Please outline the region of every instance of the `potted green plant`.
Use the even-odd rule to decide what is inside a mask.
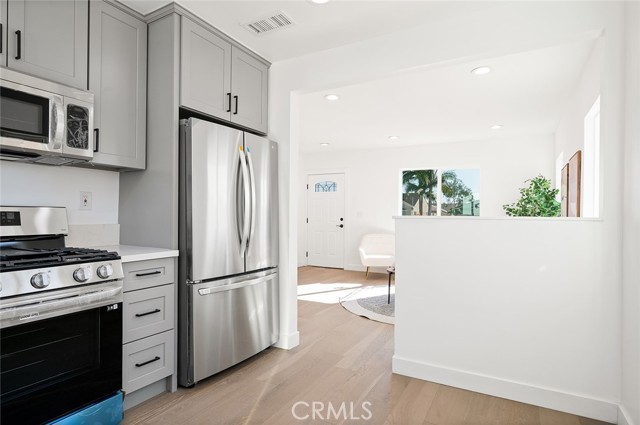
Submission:
[[[520,189],[520,198],[516,203],[503,205],[503,208],[508,216],[546,217],[556,217],[560,215],[561,209],[561,204],[556,199],[559,189],[551,189],[551,181],[543,176],[539,175],[524,182],[530,186]]]

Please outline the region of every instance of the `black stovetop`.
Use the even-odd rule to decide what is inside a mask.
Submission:
[[[90,262],[116,260],[120,258],[118,252],[110,252],[106,250],[83,248],[64,247],[56,248],[31,248],[10,246],[0,247],[0,272],[24,270],[46,267],[54,267],[62,265],[88,263]]]

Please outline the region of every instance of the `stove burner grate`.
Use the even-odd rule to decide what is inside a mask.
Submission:
[[[0,272],[16,271],[46,267],[53,267],[70,264],[103,261],[116,260],[120,258],[118,253],[105,250],[84,248],[62,248],[50,249],[28,248],[16,248],[8,247],[0,250]]]

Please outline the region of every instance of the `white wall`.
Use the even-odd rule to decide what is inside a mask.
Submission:
[[[396,314],[394,372],[615,423],[620,393],[620,325],[619,250],[611,245],[610,227],[606,222],[584,219],[536,218],[514,218],[492,219],[452,217],[442,218],[408,218],[396,219]]]
[[[576,388],[581,392],[592,393],[591,378],[603,386],[594,393],[605,396],[604,411],[609,418],[610,402],[620,400],[621,383],[620,344],[622,198],[622,163],[623,66],[623,2],[503,2],[490,9],[380,37],[359,43],[273,64],[270,79],[270,109],[278,112],[270,115],[270,135],[281,146],[281,255],[283,271],[282,282],[282,330],[292,344],[297,337],[296,279],[298,186],[298,147],[299,139],[297,93],[313,91],[381,77],[402,69],[464,59],[490,57],[558,44],[571,40],[590,38],[604,31],[602,86],[602,152],[604,200],[605,207],[601,221],[585,221],[577,226],[571,221],[559,220],[552,226],[557,232],[544,232],[547,238],[537,237],[541,227],[525,220],[516,234],[529,245],[525,252],[552,251],[575,266],[579,261],[560,247],[567,245],[566,236],[575,236],[592,264],[585,264],[588,270],[606,270],[605,277],[597,282],[590,278],[595,294],[603,300],[603,311],[611,312],[614,318],[606,319],[603,326],[570,328],[570,332],[577,333],[582,343],[600,338],[610,342],[605,353],[596,349],[609,364],[602,364],[602,368],[612,373],[609,377],[603,377],[600,369],[582,371],[586,374],[575,383],[570,382],[557,389]],[[541,304],[533,319],[545,314],[564,319],[565,311],[554,302],[559,286],[544,287],[547,303]],[[422,319],[423,308],[412,317],[421,328],[406,328],[414,344],[421,350],[436,343],[423,337],[423,331],[429,322]],[[496,360],[486,355],[487,345],[477,345],[464,355],[474,361],[476,371],[490,370]],[[544,329],[531,320],[532,326],[521,330],[533,338],[545,342]],[[548,344],[553,365],[567,364],[564,352]],[[518,368],[542,370],[545,361],[527,357],[530,362],[521,362]],[[549,281],[561,281],[566,273],[552,268]],[[486,301],[468,296],[454,301],[481,304]],[[521,376],[516,371],[506,370],[505,380],[512,381]],[[445,346],[458,335],[448,331],[446,340],[436,341]],[[588,254],[592,248],[607,255],[597,258]],[[571,350],[580,365],[582,356],[589,355]],[[503,276],[498,268],[496,277],[513,281],[514,276]],[[555,385],[556,381],[535,380],[543,385]],[[396,307],[400,316],[402,305],[399,296]],[[404,332],[402,322],[396,328],[396,332]],[[465,315],[457,319],[469,322],[470,317]],[[503,341],[503,347],[508,350],[507,341]],[[530,272],[526,267],[519,274]],[[512,231],[507,225],[502,231]],[[399,275],[398,286],[403,285]]]
[[[367,233],[394,233],[393,216],[400,214],[401,183],[401,169],[420,169],[473,168],[480,169],[481,217],[505,216],[502,205],[516,201],[519,196],[519,188],[525,186],[524,181],[539,174],[551,177],[554,169],[553,152],[554,140],[552,135],[527,138],[485,141],[471,141],[365,151],[360,150],[306,154],[301,154],[300,175],[299,245],[299,250],[302,255],[299,260],[303,260],[307,244],[306,236],[307,196],[305,181],[308,173],[337,169],[345,170],[348,179],[346,187],[345,268],[352,270],[364,270],[359,258],[358,247],[362,236]]]
[[[640,119],[640,47],[640,3],[629,2],[625,13],[626,19],[626,125],[624,161],[624,193],[623,271],[622,304],[622,412],[620,423],[625,424],[622,415],[626,416],[626,423],[640,425],[640,265],[638,261],[640,257]]]
[[[598,39],[580,77],[577,82],[557,129],[556,134],[554,158],[557,158],[562,152],[565,165],[578,150],[582,150],[583,159],[582,176],[585,176],[584,127],[584,120],[594,103],[600,95],[603,61],[603,48],[604,44],[602,39]],[[559,188],[560,175],[555,175],[555,181]],[[583,195],[580,202],[585,201]]]
[[[69,224],[73,225],[96,224],[118,224],[119,180],[119,173],[115,172],[64,166],[60,167],[2,161],[0,165],[0,205],[31,206],[62,206],[67,208]],[[88,211],[80,210],[80,191],[92,192],[92,209]]]
[[[577,150],[583,150],[584,142],[584,119],[592,106],[600,94],[600,87],[603,51],[603,40],[599,39],[595,44],[592,52],[585,66],[582,74],[580,78],[577,82],[557,129],[556,134],[555,158],[560,152],[564,153],[565,164]]]
[[[476,11],[448,20],[439,21],[357,43],[273,64],[270,73],[270,138],[280,143],[280,254],[282,272],[281,277],[281,347],[294,346],[298,341],[297,322],[297,282],[298,182],[299,136],[297,95],[302,92],[319,90],[384,77],[400,70],[458,60],[479,59],[550,46],[577,39],[589,39],[603,30],[612,41],[606,45],[604,58],[609,76],[603,89],[613,95],[603,107],[610,114],[608,119],[603,115],[603,130],[614,142],[621,139],[614,129],[621,124],[614,120],[620,116],[619,100],[621,95],[620,58],[622,45],[620,35],[621,4],[604,2],[504,2],[486,10]],[[616,184],[609,184],[607,201],[612,203],[611,216],[620,214],[620,175],[614,171],[608,178]],[[616,145],[603,154],[602,162],[611,163],[620,160],[620,147]],[[609,223],[610,231],[617,235],[610,243],[619,247],[620,220]],[[614,269],[620,265],[611,264]]]

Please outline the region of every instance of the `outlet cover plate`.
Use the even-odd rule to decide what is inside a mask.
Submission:
[[[87,211],[92,209],[92,192],[82,192],[81,190],[80,195],[80,205],[79,209],[82,210],[87,210]]]

